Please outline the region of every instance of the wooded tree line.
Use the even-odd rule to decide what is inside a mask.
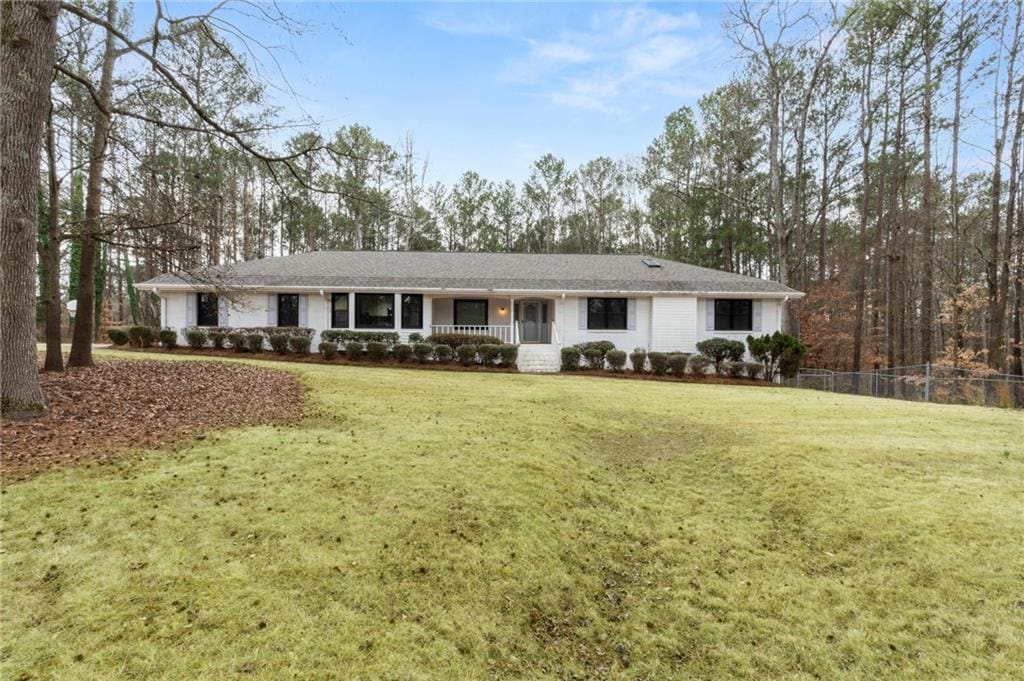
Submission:
[[[212,15],[173,19],[160,13],[152,31],[131,37],[131,16],[113,0],[60,4],[57,54],[42,143],[38,220],[40,315],[52,325],[61,301],[76,298],[95,323],[75,325],[95,337],[101,317],[154,324],[159,315],[150,298],[135,296],[130,283],[162,272],[313,249],[413,249],[542,252],[642,252],[742,273],[775,278],[809,294],[790,309],[789,325],[808,342],[812,365],[859,369],[934,361],[1021,373],[1022,301],[1024,297],[1024,184],[1020,179],[1024,137],[1024,11],[1021,0],[975,3],[928,0],[861,0],[847,5],[738,3],[730,7],[725,27],[741,60],[729,82],[667,117],[663,132],[633,159],[596,158],[575,169],[551,153],[535,161],[525,182],[491,181],[470,170],[452,185],[429,181],[429,168],[410,137],[392,145],[357,123],[330,133],[307,128],[291,136],[279,153],[269,151],[288,127],[269,103],[268,88],[239,37]]]

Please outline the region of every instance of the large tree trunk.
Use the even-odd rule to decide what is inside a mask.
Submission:
[[[926,363],[934,361],[933,333],[934,280],[934,227],[935,213],[933,209],[932,185],[932,92],[933,64],[935,41],[932,29],[933,21],[930,4],[925,4],[924,45],[923,150],[922,210],[923,214],[922,282],[921,303],[921,360]]]
[[[45,330],[46,352],[43,370],[52,371],[63,371],[60,284],[60,254],[61,232],[59,220],[59,184],[57,176],[52,104],[47,115],[46,144],[48,167],[48,229],[45,247],[41,248],[40,257],[44,277],[42,294],[45,307]]]
[[[40,149],[49,101],[48,96],[55,56],[57,2],[0,2],[0,80],[3,84],[3,96],[0,100],[0,267],[0,410],[3,414],[31,413],[43,410],[45,405],[38,378],[35,325],[36,311],[35,286]]]
[[[114,34],[106,31],[100,86],[97,91],[98,102],[94,102],[93,130],[90,146],[90,158],[86,194],[85,218],[81,234],[81,254],[78,287],[78,301],[68,366],[91,366],[95,319],[96,263],[97,242],[94,237],[99,227],[102,204],[102,184],[111,118],[108,110],[112,92],[113,68],[116,57]],[[107,0],[106,21],[111,24],[116,23],[117,9],[117,0]]]

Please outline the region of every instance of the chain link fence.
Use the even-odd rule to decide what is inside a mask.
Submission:
[[[917,401],[1012,408],[1024,408],[1024,378],[1014,374],[1005,374],[931,364],[922,364],[856,372],[840,372],[823,369],[800,369],[796,377],[785,381],[788,386],[840,393]]]

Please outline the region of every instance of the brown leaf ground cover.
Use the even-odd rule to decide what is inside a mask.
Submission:
[[[295,374],[240,364],[209,362],[180,362],[105,360],[90,368],[73,368],[61,373],[41,373],[41,383],[50,408],[43,417],[27,420],[3,420],[0,429],[2,444],[0,475],[9,480],[52,466],[105,460],[130,447],[146,447],[170,443],[185,436],[201,437],[204,430],[265,423],[280,423],[300,416],[302,387]]]

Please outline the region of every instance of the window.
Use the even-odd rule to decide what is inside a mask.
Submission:
[[[277,326],[282,327],[295,327],[299,326],[299,298],[298,294],[278,294],[278,307]]]
[[[349,322],[349,293],[332,293],[331,324],[331,328],[348,328]]]
[[[356,293],[355,298],[355,327],[360,328],[394,328],[394,294],[376,294]]]
[[[714,303],[714,330],[719,331],[749,331],[753,329],[752,311],[753,307],[751,299],[716,299]]]
[[[587,328],[591,330],[625,330],[627,326],[627,300],[623,298],[588,298],[587,311]]]
[[[401,297],[401,320],[402,328],[417,329],[422,328],[423,296],[418,294],[403,294]]]
[[[196,309],[197,314],[196,325],[202,327],[216,327],[219,323],[219,302],[218,295],[214,293],[198,293]]]
[[[454,325],[459,326],[486,326],[488,323],[488,301],[485,299],[478,299],[474,300],[466,299],[454,301]]]

